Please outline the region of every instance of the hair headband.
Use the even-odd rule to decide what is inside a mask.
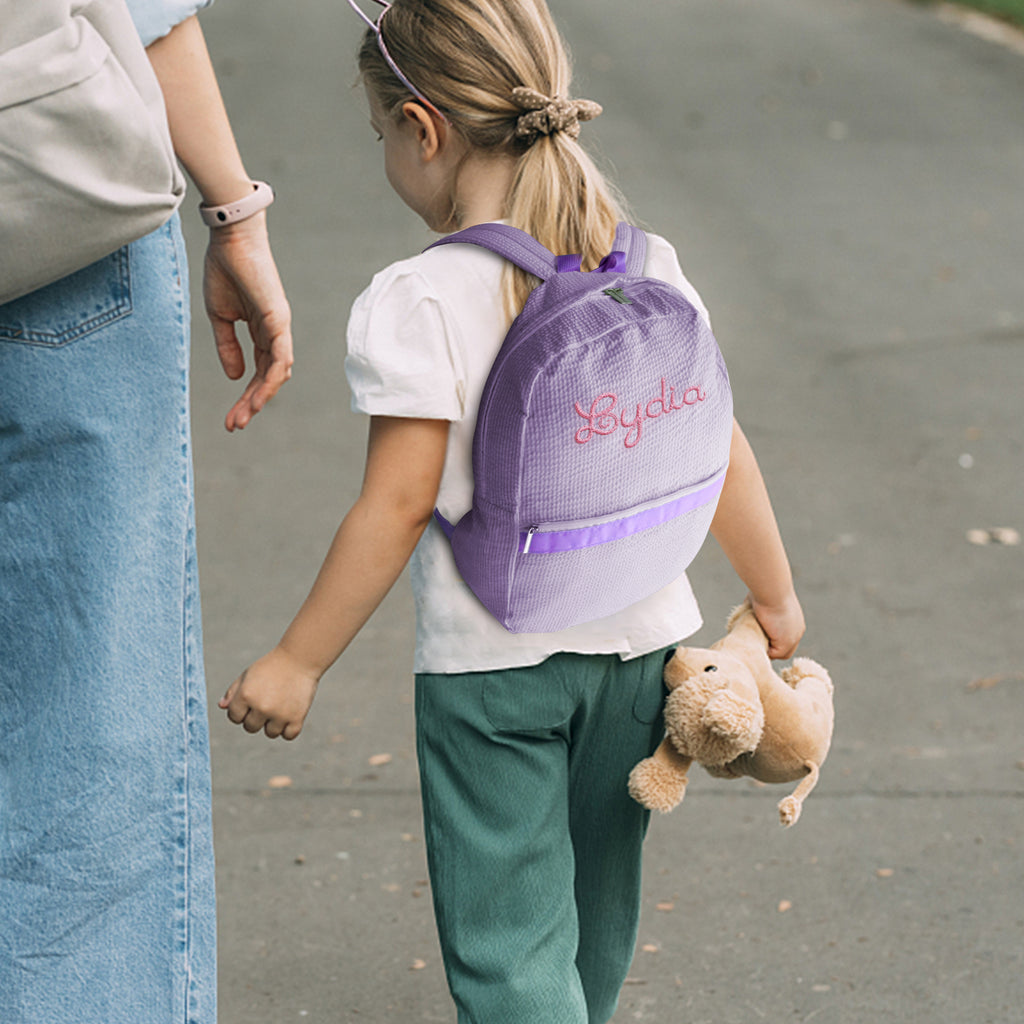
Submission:
[[[348,0],[349,5],[365,23],[374,34],[380,53],[388,66],[398,79],[413,95],[420,102],[443,121],[448,121],[440,109],[423,95],[411,82],[401,70],[389,53],[385,44],[380,26],[384,16],[392,5],[388,0],[373,0],[384,8],[375,22],[364,13],[354,0]]]

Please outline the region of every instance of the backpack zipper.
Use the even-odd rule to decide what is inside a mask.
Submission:
[[[521,533],[519,554],[530,554],[538,534],[545,538],[545,545],[533,554],[578,550],[622,538],[663,523],[716,501],[721,491],[727,470],[727,465],[705,481],[613,514],[585,519],[534,524]]]

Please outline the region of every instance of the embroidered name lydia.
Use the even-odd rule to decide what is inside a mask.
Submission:
[[[666,394],[666,381],[662,377],[660,394],[643,403],[639,402],[633,407],[620,406],[618,396],[610,391],[599,395],[591,402],[589,411],[585,411],[577,400],[574,404],[575,411],[586,423],[575,432],[574,439],[577,444],[585,444],[595,435],[607,436],[620,429],[626,430],[624,445],[628,448],[635,447],[641,439],[644,421],[692,406],[706,399],[706,392],[698,386],[689,386],[678,396],[675,386],[669,386]]]

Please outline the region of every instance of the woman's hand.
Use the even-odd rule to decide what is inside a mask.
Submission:
[[[281,737],[293,741],[300,733],[316,693],[320,678],[298,663],[287,651],[278,646],[243,672],[232,684],[219,702],[219,707],[227,712],[229,720],[252,734],[263,730],[270,739]]]
[[[233,381],[245,373],[245,359],[233,325],[238,321],[246,321],[254,347],[254,375],[224,420],[228,431],[244,428],[290,376],[292,361],[291,314],[269,246],[264,211],[245,219],[211,230],[204,275],[204,295],[223,369]],[[253,188],[236,145],[198,19],[192,15],[146,49],[162,90],[175,152],[208,204],[216,205],[233,202]]]
[[[203,290],[207,312],[211,321],[221,365],[229,378],[236,381],[245,373],[245,357],[235,329],[235,322],[245,321],[254,347],[254,372],[242,395],[227,414],[224,424],[228,430],[243,429],[274,395],[290,376],[293,363],[293,344],[291,330],[291,311],[270,248],[264,212],[224,227],[212,228],[205,261]]]

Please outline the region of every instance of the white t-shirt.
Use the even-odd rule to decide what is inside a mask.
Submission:
[[[472,442],[482,389],[506,331],[501,294],[503,258],[477,246],[455,244],[433,249],[383,269],[355,302],[349,319],[346,371],[353,396],[352,409],[371,415],[441,419],[452,422],[438,500],[439,512],[455,524],[472,505]],[[700,612],[685,574],[652,596],[614,615],[554,633],[511,634],[487,611],[459,576],[449,544],[438,524],[432,520],[413,554],[410,567],[417,617],[415,671],[444,674],[536,665],[555,652],[615,653],[628,660],[680,641],[701,627]],[[649,234],[645,274],[676,285],[708,321],[705,306],[682,273],[673,247],[659,236]]]

